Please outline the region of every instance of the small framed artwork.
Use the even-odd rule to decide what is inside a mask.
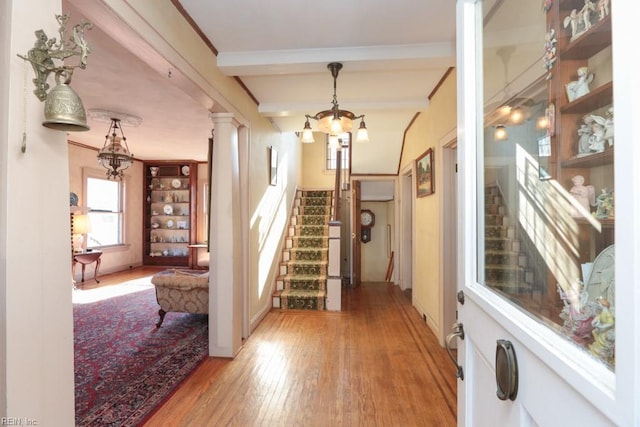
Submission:
[[[552,178],[547,169],[550,167],[550,158],[552,154],[551,149],[551,138],[548,134],[538,139],[538,166],[539,178],[541,181],[548,180]]]
[[[269,172],[270,185],[274,186],[277,185],[278,160],[278,154],[276,149],[272,146],[269,151],[269,159],[270,163]]]
[[[433,157],[433,152],[432,148],[430,148],[415,160],[416,181],[416,197],[422,197],[430,195],[434,193]]]

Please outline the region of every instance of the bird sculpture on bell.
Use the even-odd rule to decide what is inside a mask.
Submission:
[[[45,102],[44,110],[45,116],[44,127],[64,131],[89,131],[86,121],[86,113],[81,99],[78,95],[70,86],[71,78],[75,68],[86,69],[87,57],[90,50],[84,38],[84,29],[92,29],[92,24],[85,22],[75,25],[69,40],[65,40],[66,25],[69,19],[69,14],[55,15],[59,25],[58,31],[60,36],[59,42],[54,38],[49,39],[43,30],[35,31],[36,41],[33,48],[29,50],[26,56],[17,54],[23,59],[31,63],[36,76],[33,80],[36,87],[34,92],[39,99]],[[64,64],[64,60],[73,56],[80,56],[80,63],[75,65]],[[55,73],[56,86],[49,91],[48,77],[50,73]],[[62,65],[56,66],[54,60],[62,61]]]

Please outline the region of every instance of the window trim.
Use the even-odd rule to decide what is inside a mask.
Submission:
[[[347,148],[348,158],[342,157],[343,166],[341,171],[347,170],[350,174],[351,168],[351,160],[352,136],[353,136],[351,132],[345,132],[344,135],[348,135],[348,141],[347,146],[343,143],[341,152],[345,153],[345,148]],[[333,168],[329,168],[329,163],[332,161],[329,157],[330,150],[329,143],[329,136],[328,133],[325,137],[325,150],[324,148],[325,156],[325,172],[333,172],[337,170],[337,165]]]
[[[98,250],[103,250],[106,248],[117,248],[125,246],[129,246],[129,240],[127,222],[126,218],[127,212],[127,199],[126,201],[127,188],[129,181],[129,176],[126,175],[120,182],[120,209],[121,219],[120,242],[116,244],[90,247],[93,249]],[[84,206],[80,208],[88,213],[90,208],[87,205],[87,192],[88,194],[87,184],[88,178],[107,180],[104,170],[95,168],[83,167],[82,170],[82,189],[83,199],[82,199]]]

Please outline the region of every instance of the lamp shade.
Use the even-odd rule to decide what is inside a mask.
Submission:
[[[361,142],[369,142],[368,131],[365,124],[364,120],[362,120],[359,127],[357,131],[356,141]]]
[[[338,110],[339,120],[335,120],[339,123],[340,130],[334,132],[334,112],[330,110],[325,110],[316,115],[318,122],[318,129],[322,132],[328,134],[338,134],[351,131],[353,126],[352,121],[355,117],[354,114],[349,111],[343,110]],[[335,122],[335,128],[339,125]]]
[[[305,123],[304,129],[303,129],[301,141],[304,143],[312,143],[315,141],[311,127],[309,122],[308,119]]]
[[[84,214],[74,214],[73,219],[73,234],[87,234],[91,232],[91,223],[88,215]]]

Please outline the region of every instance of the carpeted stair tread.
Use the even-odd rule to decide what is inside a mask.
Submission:
[[[319,290],[297,289],[285,289],[281,291],[281,295],[284,296],[307,297],[326,297],[326,290]]]
[[[287,281],[303,281],[320,280],[324,280],[326,281],[327,276],[325,275],[317,275],[297,274],[291,274],[287,275],[279,276],[278,280]]]
[[[288,266],[299,265],[325,265],[329,262],[326,260],[315,260],[311,259],[313,260],[292,260],[284,262],[284,264]]]
[[[290,252],[309,253],[319,253],[328,252],[328,247],[294,247],[289,249]]]

